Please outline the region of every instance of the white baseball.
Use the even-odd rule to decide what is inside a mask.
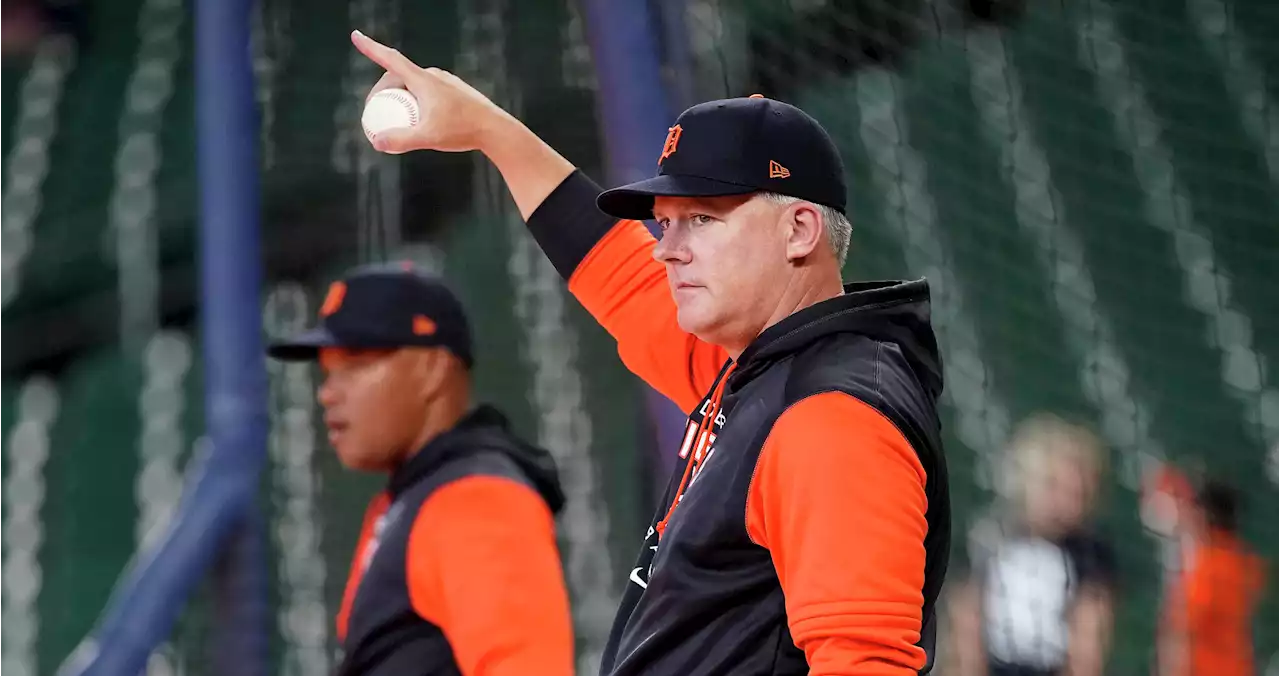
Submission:
[[[389,129],[411,127],[420,122],[420,111],[418,101],[409,91],[401,88],[388,88],[377,92],[367,101],[362,114],[361,123],[366,136],[371,140],[373,135]]]

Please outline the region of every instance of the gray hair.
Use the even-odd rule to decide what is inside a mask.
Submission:
[[[851,235],[851,224],[847,216],[834,208],[816,203],[810,203],[818,210],[822,217],[823,225],[826,231],[830,249],[836,256],[839,265],[842,269],[846,261]],[[761,192],[757,195],[770,202],[781,205],[786,206],[799,202],[808,202],[799,198],[772,192]]]

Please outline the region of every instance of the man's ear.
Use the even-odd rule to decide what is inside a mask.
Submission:
[[[811,204],[804,202],[799,202],[791,205],[785,210],[783,218],[787,227],[786,252],[789,261],[799,261],[818,251],[825,237],[825,228],[820,211]]]
[[[420,385],[420,392],[426,400],[436,395],[444,386],[448,375],[448,356],[445,350],[441,348],[415,349],[413,365],[415,379]]]

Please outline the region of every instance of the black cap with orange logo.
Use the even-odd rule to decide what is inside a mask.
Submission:
[[[358,268],[332,284],[321,308],[319,324],[303,333],[269,345],[267,354],[277,359],[292,361],[316,359],[321,347],[338,347],[364,349],[381,349],[411,347],[444,347],[470,367],[473,362],[471,335],[468,321],[460,301],[440,278],[408,264],[372,264]]]
[[[618,218],[642,220],[651,218],[655,196],[702,197],[745,194],[764,191],[796,197],[845,212],[846,188],[843,163],[834,142],[819,123],[797,107],[758,95],[713,101],[696,105],[683,112],[671,127],[658,161],[658,173],[656,177],[605,191],[597,199],[597,206],[604,212]]]

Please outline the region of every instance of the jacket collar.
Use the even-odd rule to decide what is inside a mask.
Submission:
[[[770,366],[820,341],[842,334],[863,336],[878,341],[897,344],[926,388],[936,397],[942,391],[942,364],[930,317],[930,292],[926,279],[908,281],[884,281],[856,282],[845,285],[843,294],[800,310],[767,328],[739,355],[737,368],[728,385],[731,390],[738,388],[756,377]]]
[[[452,428],[435,437],[392,472],[386,490],[393,498],[453,460],[483,451],[496,451],[512,459],[555,513],[563,506],[565,499],[554,460],[549,451],[518,438],[511,429],[508,419],[494,407],[482,404],[467,414]]]

